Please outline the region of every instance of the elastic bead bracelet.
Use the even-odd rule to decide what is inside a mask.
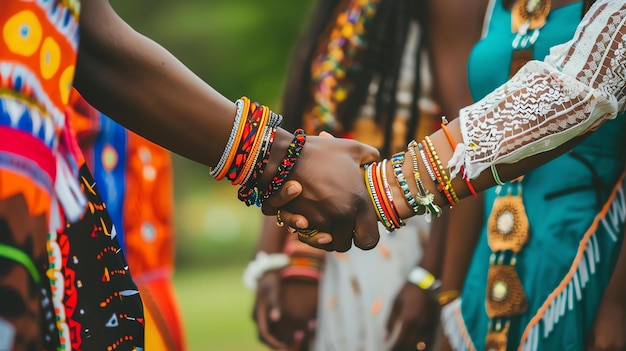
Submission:
[[[372,167],[372,176],[374,185],[374,189],[380,202],[381,206],[383,210],[383,214],[386,218],[389,225],[386,225],[387,230],[390,232],[395,229],[400,227],[397,220],[394,215],[390,205],[389,200],[385,193],[382,181],[381,171],[380,169],[381,163],[377,163],[376,166]]]
[[[260,106],[258,110],[259,118],[252,122],[257,124],[254,129],[254,136],[246,154],[245,160],[236,178],[232,182],[233,185],[238,185],[242,183],[245,178],[247,178],[253,165],[259,151],[261,144],[261,139],[265,133],[265,127],[269,120],[269,108],[265,106]]]
[[[417,146],[424,165],[436,188],[439,189],[440,185],[438,180],[434,173],[434,171],[431,165],[430,164],[428,157],[422,144],[423,143],[418,143]]]
[[[296,163],[301,154],[301,151],[306,141],[306,135],[303,129],[297,129],[294,133],[294,138],[288,147],[286,155],[280,163],[276,172],[267,188],[262,195],[262,201],[266,200],[282,187],[286,179]]]
[[[383,184],[383,188],[389,202],[391,208],[394,215],[391,219],[395,218],[397,221],[397,226],[400,227],[407,225],[400,216],[396,206],[393,198],[393,194],[387,178],[386,171],[387,159],[383,159],[383,160],[380,166],[381,168],[381,175]]]
[[[239,99],[243,102],[242,115],[236,130],[235,138],[231,148],[228,150],[228,154],[224,166],[221,170],[215,177],[216,180],[221,180],[226,176],[229,171],[234,160],[241,141],[242,136],[250,113],[250,106],[251,102],[247,97],[243,97]]]
[[[215,167],[211,168],[209,172],[211,176],[216,177],[222,171],[226,164],[226,161],[235,141],[236,136],[240,122],[241,121],[244,108],[244,101],[245,97],[242,97],[235,102],[236,108],[236,115],[233,123],[233,127],[231,131],[230,135],[224,150],[218,163]]]
[[[379,199],[377,193],[373,178],[373,171],[377,163],[373,163],[365,166],[365,180],[367,185],[368,193],[373,204],[376,209],[377,218],[386,228],[390,228],[391,225],[385,214]]]
[[[444,185],[444,191],[446,194],[451,205],[458,203],[460,201],[452,185],[451,181],[448,176],[445,168],[441,162],[437,154],[433,144],[430,138],[428,136],[424,137],[433,160],[433,166],[436,166],[442,181]]]
[[[425,187],[421,179],[419,172],[419,164],[417,154],[414,148],[419,145],[414,139],[407,145],[407,149],[412,159],[414,176],[416,185],[418,190],[416,198],[419,205],[425,206],[426,212],[432,215],[440,216],[441,212],[441,208],[434,203],[434,195],[429,192]]]
[[[454,200],[448,190],[449,186],[445,181],[441,175],[440,171],[440,167],[438,167],[434,157],[431,150],[428,145],[427,141],[423,139],[422,143],[423,149],[427,157],[427,161],[433,171],[435,178],[436,178],[437,190],[444,195],[447,199],[450,205],[455,204]]]
[[[405,199],[412,209],[414,213],[419,214],[423,214],[425,211],[425,209],[420,208],[411,193],[402,170],[405,158],[404,152],[400,152],[392,155],[392,166],[396,180],[403,192]]]

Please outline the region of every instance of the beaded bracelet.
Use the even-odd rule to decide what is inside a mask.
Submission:
[[[453,151],[453,153],[456,149],[456,144],[453,139],[447,127],[448,122],[445,116],[442,116],[442,119],[441,128],[446,136],[448,140]],[[474,197],[477,197],[477,194],[470,180],[467,176],[464,170],[464,166],[462,164],[460,167],[460,172],[461,170],[462,177],[471,193]]]
[[[430,164],[429,160],[423,145],[421,144],[423,143],[418,143],[417,146],[424,165],[436,188],[439,189],[440,185],[438,180],[434,173],[434,171],[431,165]]]
[[[404,163],[405,157],[404,152],[400,152],[392,155],[392,166],[396,180],[403,192],[405,199],[412,209],[416,214],[423,214],[425,211],[425,209],[419,207],[419,206],[411,194],[410,190],[407,183],[402,171],[402,167]]]
[[[373,163],[365,166],[365,181],[367,185],[368,193],[373,204],[376,210],[377,217],[380,222],[389,230],[393,227],[384,211],[379,197],[377,191],[376,186],[374,182],[374,177],[373,173],[377,163]]]
[[[407,149],[412,159],[414,176],[416,184],[418,191],[416,197],[419,205],[425,206],[426,212],[432,215],[440,216],[441,212],[441,208],[434,203],[434,195],[427,190],[426,189],[421,179],[419,172],[419,167],[417,154],[414,148],[420,145],[414,140],[413,140],[407,145]]]
[[[458,203],[460,201],[452,185],[451,180],[448,176],[446,169],[441,162],[437,154],[433,144],[430,138],[426,135],[425,139],[428,145],[430,151],[436,163],[438,169],[446,185],[446,189],[450,194],[453,199],[454,203]]]
[[[261,144],[260,158],[256,158],[256,164],[252,169],[248,180],[244,180],[244,184],[238,189],[238,198],[248,206],[250,206],[254,204],[260,207],[262,205],[261,200],[261,192],[257,185],[257,180],[260,175],[262,175],[267,164],[271,153],[271,148],[278,125],[282,122],[282,116],[270,111],[270,121],[266,128],[266,132]]]
[[[277,191],[278,191],[293,168],[301,154],[301,151],[306,141],[306,135],[303,129],[297,129],[294,134],[294,138],[288,147],[286,156],[281,161],[276,172],[267,188],[262,194],[261,201],[265,201]]]
[[[436,179],[437,189],[440,193],[443,193],[451,205],[454,204],[454,200],[451,196],[450,192],[448,191],[449,185],[444,180],[440,173],[440,169],[437,165],[435,160],[427,143],[426,140],[422,140],[422,146],[425,153],[427,157],[427,162],[433,171],[434,175]]]
[[[380,173],[381,175],[383,187],[385,193],[388,200],[394,216],[391,218],[397,221],[396,225],[399,227],[405,226],[406,224],[400,216],[396,206],[393,198],[393,194],[387,178],[386,171],[387,159],[383,159],[382,163],[379,165],[381,169]]]
[[[245,105],[245,101],[246,97],[242,97],[235,102],[236,108],[236,115],[233,123],[233,127],[225,148],[217,165],[210,170],[210,175],[217,179],[217,175],[220,174],[225,167],[227,158],[231,151],[235,142],[238,130],[242,117]]]
[[[389,221],[391,225],[387,227],[387,231],[391,232],[395,229],[400,228],[399,220],[394,213],[388,198],[384,189],[384,184],[383,184],[381,167],[382,163],[377,163],[376,167],[373,167],[372,171],[372,175],[375,186],[375,189],[377,193],[386,217]]]
[[[254,163],[256,155],[257,154],[261,144],[261,139],[264,135],[265,127],[269,120],[269,109],[265,106],[259,106],[258,110],[254,112],[255,117],[252,121],[253,138],[250,138],[251,142],[249,146],[247,144],[244,152],[245,156],[242,159],[242,164],[239,168],[239,171],[237,175],[232,181],[232,185],[239,185],[247,176]]]
[[[453,188],[445,168],[440,161],[432,143],[432,142],[428,136],[426,136],[424,142],[427,144],[425,149],[436,175],[439,179],[441,186],[440,192],[442,190],[451,205],[456,204],[459,200]]]
[[[255,102],[250,104],[250,107],[248,111],[248,117],[242,131],[240,139],[239,146],[236,150],[231,164],[227,173],[226,178],[230,180],[233,185],[238,185],[243,175],[243,169],[247,163],[252,150],[254,148],[259,136],[264,116],[264,107]]]

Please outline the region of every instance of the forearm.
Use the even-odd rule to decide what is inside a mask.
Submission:
[[[443,257],[441,278],[442,284],[441,291],[447,291],[454,290],[461,291],[470,262],[473,255],[474,249],[480,233],[484,215],[482,194],[479,198],[473,199],[467,199],[462,202],[449,213],[454,218],[448,218],[447,230],[446,235],[447,239]]]
[[[263,220],[262,230],[258,240],[256,250],[257,252],[276,253],[284,252],[283,251],[288,232],[282,227],[277,226],[276,217],[266,216]]]
[[[126,127],[170,150],[195,161],[211,166],[217,163],[231,131],[236,110],[234,103],[220,94],[204,82],[161,46],[135,31],[116,15],[107,1],[93,0],[84,3],[81,16],[81,40],[75,82],[76,87],[91,104]],[[291,138],[289,133],[278,132],[277,139],[278,143],[286,144]]]

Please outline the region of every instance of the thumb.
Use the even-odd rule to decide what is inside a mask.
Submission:
[[[269,288],[267,292],[268,310],[268,316],[271,322],[278,322],[281,318],[282,313],[280,303],[280,296],[279,298],[280,290],[280,286],[279,288],[280,283],[278,283]]]
[[[359,164],[361,165],[379,161],[381,158],[379,150],[371,146],[365,144],[359,143],[358,151],[359,155]]]
[[[278,192],[273,195],[263,202],[262,208],[262,212],[266,215],[273,215],[277,213],[277,210],[298,197],[302,192],[302,185],[298,181],[294,180],[289,180],[282,186]]]

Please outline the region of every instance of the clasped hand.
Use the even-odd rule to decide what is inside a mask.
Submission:
[[[282,190],[264,202],[262,209],[265,215],[276,215],[280,209],[280,220],[296,231],[300,229],[319,230],[315,235],[299,235],[300,240],[312,246],[327,250],[346,251],[351,248],[352,242],[361,249],[371,249],[378,243],[379,237],[376,215],[365,184],[362,165],[377,161],[380,157],[379,152],[374,148],[353,140],[334,138],[327,133],[321,133],[320,136],[308,136],[301,155]]]

